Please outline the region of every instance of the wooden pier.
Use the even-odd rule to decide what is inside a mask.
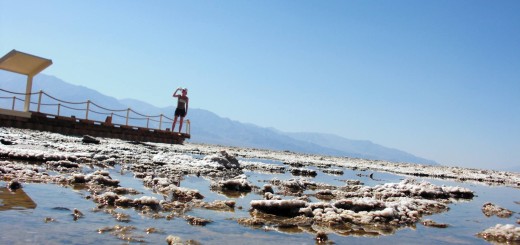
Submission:
[[[185,139],[190,139],[190,134],[184,133],[175,133],[168,130],[152,129],[148,128],[122,125],[114,125],[114,124],[70,117],[56,116],[31,111],[30,115],[19,113],[10,113],[9,110],[0,109],[0,127],[11,127],[29,129],[59,133],[66,135],[79,136],[88,135],[98,137],[114,138],[131,141],[150,142],[182,144]]]

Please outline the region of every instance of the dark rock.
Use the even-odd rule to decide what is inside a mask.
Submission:
[[[22,187],[21,183],[17,180],[13,180],[8,183],[8,188],[12,191],[22,188]]]
[[[14,143],[14,142],[2,139],[0,139],[0,143],[4,145],[13,145]]]
[[[317,243],[323,243],[327,241],[328,239],[328,237],[326,233],[322,231],[318,232],[315,239]]]
[[[88,144],[99,144],[100,142],[101,141],[93,137],[88,135],[84,135],[82,139],[82,142]]]

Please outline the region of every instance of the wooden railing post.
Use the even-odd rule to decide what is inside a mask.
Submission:
[[[191,131],[191,123],[189,119],[187,120],[186,121],[187,125],[186,130],[186,134],[190,135]]]
[[[15,106],[16,96],[13,96],[12,110],[16,109],[15,108]]]
[[[39,97],[38,101],[37,112],[40,112],[40,108],[42,95],[43,91],[41,89],[39,92]]]
[[[160,119],[159,126],[159,130],[161,130],[162,124],[162,120],[163,114],[160,114]]]
[[[132,109],[128,108],[127,111],[126,122],[126,126],[128,126],[129,116],[130,110]]]
[[[86,120],[88,120],[89,109],[90,105],[90,100],[87,100],[86,116]]]

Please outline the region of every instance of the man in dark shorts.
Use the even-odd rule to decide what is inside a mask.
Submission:
[[[187,89],[185,88],[179,88],[174,92],[173,97],[178,97],[177,107],[175,111],[174,122],[173,120],[172,128],[172,132],[174,131],[176,123],[179,117],[180,117],[179,131],[178,131],[180,134],[183,125],[183,121],[188,111],[188,107],[189,99],[187,96]],[[181,91],[181,95],[177,94],[180,90]]]

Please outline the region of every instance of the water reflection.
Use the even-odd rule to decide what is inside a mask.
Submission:
[[[38,206],[22,189],[18,189],[14,191],[10,191],[9,189],[4,187],[0,187],[0,211],[13,210],[34,209]]]

